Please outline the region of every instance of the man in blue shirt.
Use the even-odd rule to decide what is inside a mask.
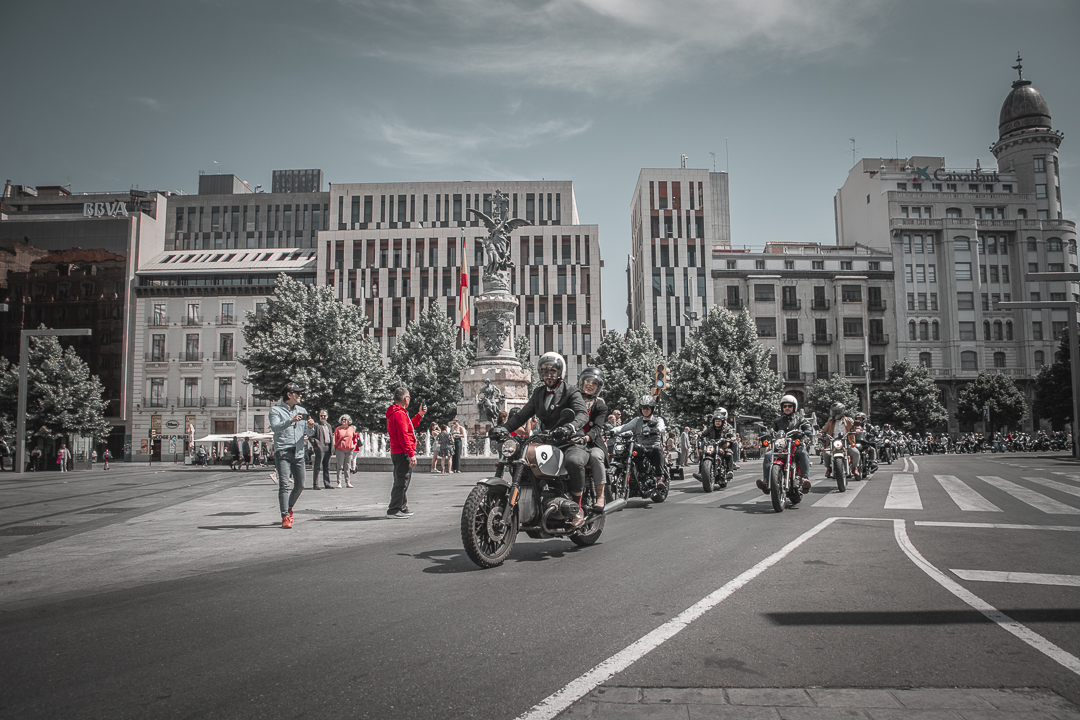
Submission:
[[[314,421],[303,407],[299,405],[302,394],[301,388],[294,383],[288,383],[282,390],[283,402],[269,410],[269,423],[274,436],[274,459],[277,470],[279,505],[282,516],[282,528],[287,529],[293,526],[293,507],[303,490],[305,475],[304,437],[314,434]],[[292,487],[290,494],[288,482],[291,473]]]

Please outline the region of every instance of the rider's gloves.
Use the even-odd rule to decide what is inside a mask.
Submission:
[[[496,441],[502,441],[508,438],[510,434],[505,427],[495,426],[490,429],[488,436],[489,438]]]
[[[553,438],[557,441],[564,441],[570,438],[573,431],[573,427],[564,425],[556,428],[551,433]]]

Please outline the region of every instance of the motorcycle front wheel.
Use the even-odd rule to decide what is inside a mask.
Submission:
[[[770,467],[770,475],[769,486],[772,504],[774,511],[778,513],[784,510],[783,468],[783,466],[775,464]]]
[[[507,488],[477,485],[470,494],[463,507],[461,522],[461,535],[466,554],[474,563],[483,568],[489,568],[501,565],[509,555],[515,545],[518,529],[518,518],[514,512],[507,523],[502,522],[502,512],[505,505]]]
[[[846,486],[845,464],[843,456],[835,455],[832,460],[833,475],[837,483],[838,492],[846,492]]]
[[[701,464],[699,472],[704,493],[711,493],[713,490],[713,474],[714,470],[713,461],[710,459],[704,459]]]

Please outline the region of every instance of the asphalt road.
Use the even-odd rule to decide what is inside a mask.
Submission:
[[[264,474],[165,469],[155,473],[121,466],[116,474],[0,478],[0,636],[3,640],[0,715],[11,717],[214,717],[517,718],[569,685],[567,705],[595,686],[597,665],[618,657],[602,687],[773,688],[832,687],[1040,687],[1080,703],[1080,576],[1080,466],[1062,457],[986,454],[903,459],[841,495],[815,465],[815,487],[799,507],[777,514],[752,481],[761,466],[747,462],[727,490],[706,495],[694,480],[677,483],[663,505],[637,502],[609,517],[600,543],[581,550],[567,541],[520,539],[508,563],[480,571],[464,555],[459,534],[459,509],[477,475],[418,476],[409,497],[413,519],[386,519],[389,474],[362,477],[356,490],[305,491],[291,532],[277,529],[274,488]]]

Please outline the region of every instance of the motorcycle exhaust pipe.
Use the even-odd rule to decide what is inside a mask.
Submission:
[[[620,498],[604,505],[603,514],[606,515],[622,510],[627,504],[627,500],[624,498]]]

